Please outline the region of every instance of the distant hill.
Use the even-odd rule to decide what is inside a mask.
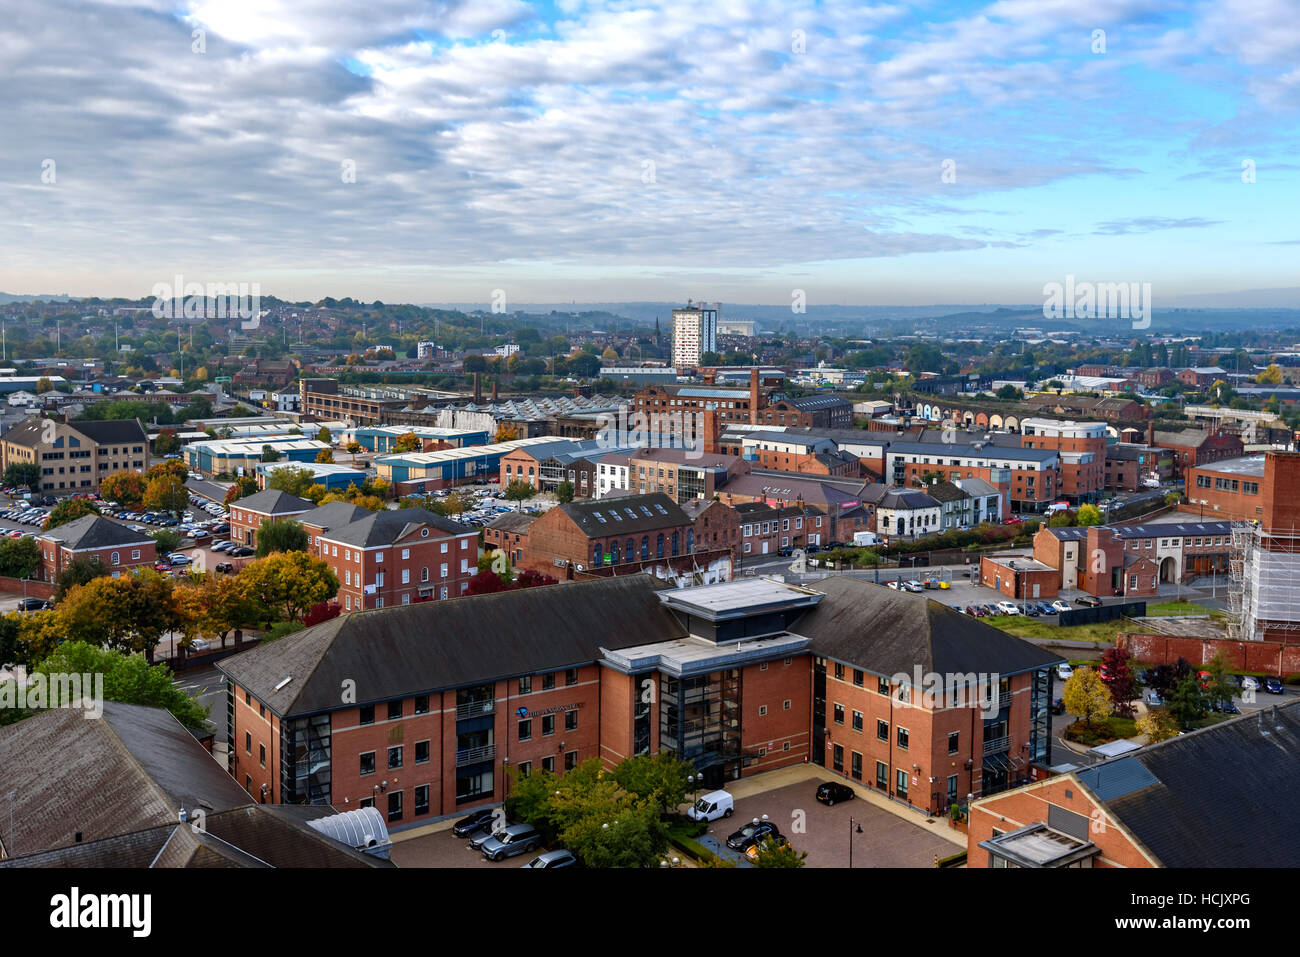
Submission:
[[[48,302],[59,301],[67,301],[73,298],[66,294],[21,295],[14,295],[0,292],[0,305],[5,305],[15,303],[25,303],[39,300]]]

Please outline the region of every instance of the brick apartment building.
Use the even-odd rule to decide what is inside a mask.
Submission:
[[[98,515],[87,515],[36,535],[42,561],[42,581],[55,582],[61,572],[74,562],[97,559],[114,578],[137,567],[152,567],[157,560],[156,543],[148,535],[138,532]]]
[[[911,487],[914,482],[926,482],[926,472],[951,481],[968,478],[979,478],[1006,493],[1009,507],[1023,511],[1041,511],[1060,496],[1062,453],[1046,448],[1024,448],[980,442],[964,444],[908,440],[891,442],[885,453],[885,481],[897,486]]]
[[[1228,376],[1227,371],[1217,366],[1205,367],[1186,368],[1178,371],[1175,376],[1179,382],[1188,387],[1198,389],[1203,389],[1211,385],[1217,380],[1226,380]]]
[[[1060,453],[1060,475],[1059,494],[1075,502],[1084,502],[1098,498],[1105,485],[1105,471],[1107,440],[1107,429],[1105,423],[1064,421],[1038,418],[1024,418],[1021,423],[1021,440],[1023,448],[1051,449]]]
[[[757,467],[788,472],[851,478],[860,478],[863,473],[863,465],[857,456],[848,451],[839,449],[832,439],[813,434],[757,431],[744,435],[742,442],[745,458]]]
[[[370,510],[342,501],[336,501],[315,508],[294,518],[302,524],[308,536],[308,552],[318,558],[322,558],[320,536],[329,531],[342,528],[371,514]]]
[[[515,511],[500,515],[483,527],[483,547],[485,553],[499,550],[503,552],[512,566],[518,567],[524,561],[529,531],[536,520],[537,516],[525,512]]]
[[[65,417],[49,418],[33,416],[16,425],[0,437],[0,470],[19,463],[40,465],[42,478],[34,491],[65,494],[95,490],[110,475],[127,471],[145,473],[151,465],[147,432],[137,419],[68,422]]]
[[[813,545],[820,547],[838,539],[829,517],[822,509],[807,505],[773,506],[762,503],[745,503],[733,507],[739,526],[740,559],[767,556]]]
[[[1188,469],[1214,462],[1241,457],[1244,452],[1244,445],[1240,437],[1231,434],[1221,429],[1211,430],[1189,428],[1178,430],[1157,430],[1152,427],[1149,431],[1148,444],[1169,450],[1172,454],[1172,473],[1174,478],[1186,478]]]
[[[755,773],[812,761],[912,806],[940,811],[951,796],[986,795],[1027,779],[1029,763],[1050,764],[1047,706],[1056,656],[920,596],[897,593],[865,582],[837,578],[804,588],[760,579],[665,591],[649,576],[638,574],[468,597],[434,607],[421,604],[360,616],[345,615],[219,663],[228,680],[230,772],[245,789],[267,802],[378,808],[397,829],[502,801],[510,774],[568,770],[595,756],[610,767],[628,756],[670,752],[695,765],[711,788]],[[342,700],[338,688],[354,675],[364,675],[355,703]],[[948,690],[927,698],[921,672],[936,673]],[[966,688],[974,683],[986,692],[982,702]],[[322,760],[300,760],[308,749]]]
[[[1157,593],[1159,583],[1185,582],[1199,576],[1228,573],[1231,527],[1227,521],[1057,528],[1042,527],[1034,536],[1034,559],[1058,571],[1060,590],[1080,589],[1096,596],[1111,595],[1151,596]]]
[[[600,569],[622,573],[625,565],[629,571],[644,567],[688,568],[695,562],[697,550],[693,520],[663,492],[644,495],[631,495],[557,505],[544,513],[527,528],[522,565],[552,576],[558,567],[590,572]]]
[[[1260,802],[1259,794],[1291,794],[1300,783],[1300,707],[1293,701],[1185,734],[1081,770],[1074,770],[974,801],[969,814],[967,866],[971,868],[1248,868],[1265,859],[1277,866],[1300,866],[1300,845],[1289,810],[1275,802]]]
[[[717,492],[735,477],[750,473],[749,463],[740,457],[715,453],[699,453],[689,450],[666,448],[647,448],[626,454],[627,490],[635,494],[665,493],[680,505],[690,501],[712,499]],[[621,459],[612,464],[621,465]]]
[[[326,561],[339,579],[338,603],[347,611],[378,608],[427,601],[442,601],[460,596],[467,590],[469,579],[477,573],[478,550],[475,530],[418,507],[369,513],[353,522],[320,533],[315,537],[317,554]]]
[[[233,501],[229,507],[230,540],[256,549],[258,532],[264,522],[274,522],[286,519],[298,519],[315,508],[314,503],[277,489],[265,489]]]

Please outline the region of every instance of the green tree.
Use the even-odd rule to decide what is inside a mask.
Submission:
[[[109,570],[98,557],[93,556],[88,559],[84,558],[77,558],[63,567],[56,579],[56,586],[53,596],[55,603],[60,602],[71,589],[84,584],[96,578],[108,575]]]
[[[653,756],[639,756],[626,759],[616,766],[613,772],[614,779],[622,788],[638,798],[653,802],[664,815],[674,812],[684,802],[689,785],[688,778],[693,772],[693,765],[678,759],[670,753],[663,752]]]
[[[326,426],[322,426],[317,435],[317,440],[328,445],[332,443],[332,437],[330,431]]]
[[[280,615],[285,621],[297,621],[315,604],[332,598],[338,593],[339,581],[326,562],[301,551],[272,554],[254,561],[243,568],[239,575],[246,582],[250,595],[255,597],[270,613]]]
[[[181,534],[168,528],[163,528],[150,533],[156,544],[156,551],[159,557],[164,556],[179,549],[184,539]]]
[[[1167,506],[1175,507],[1182,501],[1182,493],[1175,491],[1169,491],[1164,497],[1164,501]]]
[[[99,515],[98,509],[87,499],[65,498],[58,502],[50,512],[44,525],[44,530],[49,530],[90,514]]]
[[[1178,723],[1180,727],[1186,729],[1191,727],[1195,721],[1205,716],[1208,710],[1205,695],[1202,690],[1198,676],[1194,674],[1188,674],[1175,683],[1172,690],[1165,700],[1168,712]]]
[[[288,519],[277,521],[263,520],[259,527],[257,535],[256,558],[262,558],[274,552],[306,552],[308,545],[308,534],[305,528],[300,522]]]
[[[176,453],[181,448],[177,430],[173,428],[163,428],[153,442],[155,454],[164,455]]]
[[[41,468],[39,464],[33,463],[14,462],[7,466],[0,481],[6,487],[18,487],[25,486],[34,489],[38,487],[41,477]]]
[[[805,866],[807,853],[796,851],[790,843],[779,844],[773,839],[769,837],[760,842],[756,853],[757,858],[753,865],[758,868],[799,868]]]
[[[186,727],[206,730],[209,709],[174,683],[171,669],[165,664],[150,665],[142,655],[97,647],[83,642],[72,641],[60,645],[56,651],[37,666],[34,672],[50,676],[64,674],[103,674],[105,700],[163,708],[171,713]],[[50,707],[69,703],[51,699]],[[59,681],[50,681],[51,689],[59,688]],[[50,697],[58,698],[57,692]]]
[[[570,503],[574,500],[575,491],[573,483],[566,480],[558,484],[555,491],[557,501],[562,504]]]
[[[536,494],[536,490],[532,485],[525,481],[521,480],[513,480],[506,485],[505,494],[506,499],[520,503],[521,508],[523,502],[533,498]]]
[[[258,489],[256,480],[249,476],[240,476],[235,478],[225,494],[223,504],[228,506],[237,499],[256,493]]]
[[[266,463],[271,463],[279,461],[280,457],[280,452],[268,444],[264,444],[262,448],[261,458],[261,462]]]
[[[1221,651],[1216,653],[1207,664],[1206,669],[1210,675],[1205,692],[1209,702],[1231,702],[1237,688],[1227,679],[1228,667]]]
[[[1074,526],[1075,520],[1074,516],[1068,511],[1061,511],[1052,516],[1048,521],[1048,527],[1053,528],[1070,527]]]
[[[315,471],[309,467],[296,465],[284,465],[271,470],[267,476],[267,488],[280,490],[300,498],[306,498],[310,488],[315,482]]]
[[[40,547],[32,536],[15,539],[7,538],[0,541],[0,575],[21,579],[34,577],[41,564]]]
[[[1101,511],[1097,506],[1090,504],[1085,504],[1080,506],[1076,515],[1076,525],[1082,527],[1094,526],[1102,524],[1103,518]]]

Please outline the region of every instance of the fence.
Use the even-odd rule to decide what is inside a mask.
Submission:
[[[1057,626],[1068,626],[1098,623],[1123,618],[1138,617],[1146,615],[1146,601],[1104,605],[1093,607],[1083,607],[1062,612],[1057,617]]]

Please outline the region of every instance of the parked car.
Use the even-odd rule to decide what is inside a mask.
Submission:
[[[726,842],[728,847],[734,850],[743,851],[755,843],[768,837],[775,838],[780,837],[780,833],[775,823],[768,821],[756,823],[749,823],[729,836]]]
[[[965,614],[975,617],[983,617],[981,611],[978,606],[972,605],[968,605],[965,609]]]
[[[815,797],[818,802],[831,806],[838,802],[852,800],[855,794],[852,788],[844,784],[836,782],[825,782],[818,786]]]
[[[481,846],[481,851],[488,860],[497,861],[507,857],[532,851],[541,843],[541,833],[531,824],[516,824],[500,830],[491,835]]]
[[[578,866],[578,859],[568,850],[559,849],[547,852],[537,856],[523,866],[523,868],[542,869],[553,869]]]
[[[1024,615],[1034,617],[1038,617],[1040,612],[1036,602],[1026,602],[1021,607],[1021,613]]]
[[[1065,708],[1063,698],[1058,696],[1054,698],[1050,707],[1050,711],[1052,715],[1061,715],[1065,713]]]
[[[991,617],[998,615],[1000,613],[995,605],[990,603],[986,603],[981,606],[984,611],[986,616]]]
[[[20,600],[17,607],[19,611],[23,612],[41,610],[47,610],[53,608],[53,604],[49,601],[33,597],[29,597]]]
[[[227,562],[216,563],[214,569],[217,573],[230,574],[234,573],[235,569],[233,563]]]
[[[492,808],[485,808],[473,812],[456,822],[452,829],[453,835],[457,837],[467,837],[489,827],[492,823],[496,809]]]
[[[1051,603],[1051,608],[1056,612],[1066,612],[1071,610],[1071,606],[1066,601],[1058,599]]]
[[[1073,674],[1073,667],[1067,663],[1062,663],[1057,666],[1056,672],[1058,679],[1064,681],[1069,679]]]
[[[732,816],[734,809],[734,800],[732,795],[724,790],[716,790],[701,796],[687,812],[688,817],[697,821],[708,822],[718,819]]]
[[[1041,615],[1048,616],[1056,615],[1057,611],[1050,602],[1044,601],[1038,601],[1036,604]]]
[[[1284,689],[1282,681],[1277,677],[1269,676],[1264,679],[1264,689],[1267,693],[1274,694],[1283,694]]]
[[[1103,603],[1099,598],[1089,595],[1081,595],[1075,599],[1077,604],[1088,607],[1100,607]]]
[[[999,613],[1003,615],[1014,616],[1019,615],[1020,611],[1017,605],[1012,602],[1003,600],[997,603],[996,607]]]
[[[245,546],[236,546],[235,548],[228,550],[227,554],[233,557],[249,557],[255,555],[255,549]]]
[[[1213,711],[1226,714],[1238,715],[1242,712],[1232,700],[1225,699],[1211,703],[1211,707]]]
[[[1144,702],[1149,706],[1159,707],[1164,705],[1164,698],[1157,691],[1149,689],[1143,694]]]
[[[960,604],[952,604],[951,606],[955,611],[959,613],[965,614],[967,613]]]

